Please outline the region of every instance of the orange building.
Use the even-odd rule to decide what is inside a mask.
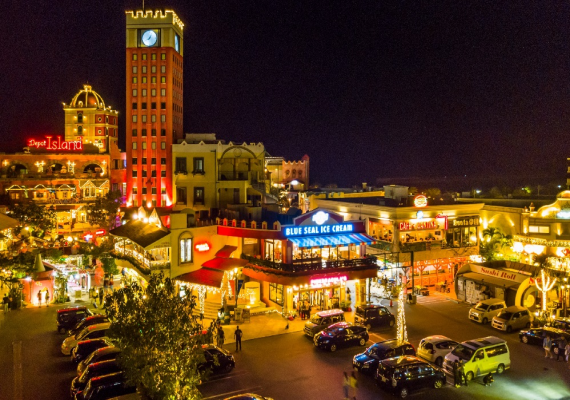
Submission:
[[[172,176],[172,144],[182,137],[183,99],[183,23],[173,11],[127,11],[126,60],[126,116],[127,169],[129,173],[127,181],[127,206],[167,207],[171,206],[173,189]]]

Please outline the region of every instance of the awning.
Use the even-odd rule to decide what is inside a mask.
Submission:
[[[193,284],[203,285],[218,288],[222,287],[221,286],[224,273],[223,271],[213,270],[205,268],[201,268],[201,269],[178,276],[173,279],[176,280]]]
[[[220,249],[215,255],[216,257],[220,257],[229,258],[234,251],[237,250],[237,246],[226,245]]]
[[[365,234],[360,234],[356,233],[354,234],[327,236],[321,236],[297,238],[289,238],[290,241],[294,243],[299,247],[306,248],[316,247],[333,246],[353,244],[370,244],[376,241],[373,238]]]
[[[249,262],[247,260],[235,258],[227,258],[217,257],[207,261],[202,264],[203,267],[209,268],[222,271],[227,271],[231,270],[235,268],[241,268]]]
[[[469,280],[479,283],[483,285],[490,284],[497,286],[508,288],[509,287],[519,285],[519,283],[512,281],[491,276],[473,272],[469,272],[461,275],[458,275],[457,278],[461,278],[462,277]]]
[[[247,189],[247,194],[250,195],[263,196],[264,194],[260,191],[256,189],[249,187]]]

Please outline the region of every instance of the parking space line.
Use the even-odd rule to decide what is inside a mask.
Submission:
[[[216,395],[208,397],[203,397],[202,400],[216,399],[217,398],[234,394],[241,393],[246,393],[256,391],[260,389],[261,389],[261,385],[256,387],[252,387],[250,388],[237,390]]]
[[[209,380],[203,382],[201,385],[203,385],[214,382],[220,382],[218,381],[234,378],[239,377],[247,374],[246,370],[241,372],[232,374],[220,377],[217,377],[213,379],[209,379]]]

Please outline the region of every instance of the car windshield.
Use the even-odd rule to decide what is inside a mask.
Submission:
[[[322,317],[319,317],[319,316],[315,314],[312,318],[311,316],[310,322],[314,323],[315,324],[320,325],[322,321]]]
[[[486,311],[489,309],[490,305],[480,302],[476,304],[475,309]]]
[[[452,351],[452,354],[462,359],[466,360],[470,360],[473,355],[474,351],[473,349],[464,346],[460,344]]]
[[[366,355],[369,356],[377,356],[379,352],[380,348],[378,346],[374,345],[372,346],[370,346],[365,352]]]
[[[498,314],[498,318],[501,318],[506,320],[510,320],[513,314],[514,313],[506,311],[502,311]]]
[[[87,327],[85,328],[77,334],[76,338],[78,339],[76,340],[81,340],[86,337],[89,332],[89,327]]]

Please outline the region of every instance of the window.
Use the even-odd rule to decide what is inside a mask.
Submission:
[[[156,129],[151,129],[151,136],[156,136]]]
[[[166,136],[166,130],[165,129],[161,129],[161,136]]]
[[[147,53],[143,53],[142,56],[142,60],[147,60]]]
[[[145,178],[147,177],[147,170],[145,169],[143,170],[142,171],[142,177]]]
[[[151,95],[152,97],[156,97],[156,89],[151,89]]]
[[[148,77],[144,76],[142,78],[142,83],[145,84],[147,83],[147,78]]]
[[[156,109],[156,102],[152,102],[151,105],[151,109]]]
[[[135,123],[137,122],[137,115],[132,115],[132,122]]]
[[[137,66],[133,66],[132,68],[132,72],[133,74],[137,74],[138,72],[138,68]]]
[[[166,170],[162,170],[161,173],[161,177],[166,177]]]
[[[132,177],[135,178],[137,177],[137,172],[138,171],[134,170],[132,172]]]
[[[147,122],[147,115],[142,115],[142,122],[145,123]]]
[[[161,76],[161,83],[166,83],[166,77],[165,76]]]
[[[151,163],[152,165],[156,165],[156,158],[151,158]]]
[[[137,89],[133,89],[132,91],[132,95],[133,97],[137,97]]]
[[[152,187],[151,190],[151,194],[155,194],[153,195],[157,194],[157,192],[156,187]]]
[[[546,226],[530,225],[529,227],[529,231],[530,233],[534,233],[549,234],[550,232],[550,226]]]
[[[133,142],[132,145],[132,149],[135,150],[137,149],[137,142]]]
[[[144,151],[147,147],[147,143],[146,142],[142,142],[142,148]]]
[[[156,73],[156,66],[154,65],[152,66],[151,67],[151,73]]]
[[[141,135],[144,137],[148,136],[147,135],[147,129],[142,129]]]
[[[147,164],[147,159],[148,158],[144,157],[142,159],[142,164],[145,165]]]
[[[166,73],[166,67],[167,66],[163,65],[161,67],[161,73]]]
[[[184,206],[187,202],[187,188],[185,187],[177,187],[176,191],[177,203],[178,204],[184,204]]]
[[[157,77],[153,76],[151,78],[151,83],[156,84],[156,78]]]
[[[147,108],[147,104],[146,102],[142,102],[141,105],[141,109],[146,110]]]
[[[151,172],[151,176],[152,178],[156,178],[156,170],[152,170]]]
[[[148,67],[144,66],[142,68],[142,73],[145,74],[147,73],[147,68]],[[146,55],[143,56],[146,57]],[[144,59],[146,59],[145,57]]]
[[[187,169],[186,158],[184,157],[176,157],[176,164],[175,162],[176,167],[175,171],[179,173],[187,173]]]
[[[142,89],[142,96],[145,97],[147,96],[147,89]]]
[[[194,190],[194,204],[197,205],[204,205],[204,188],[202,187],[195,187]]]
[[[132,55],[132,59],[133,61],[137,61],[138,57],[136,56],[138,55],[133,53]]]
[[[138,159],[136,158],[132,158],[132,165],[137,165],[138,161]]]
[[[282,306],[284,305],[283,294],[283,285],[272,283],[270,283],[270,295],[269,297],[271,301],[277,304]]]
[[[134,102],[136,103],[132,103],[132,108],[133,110],[137,110],[138,106],[138,103]]]
[[[164,122],[162,123],[166,122],[166,116],[167,115],[163,114],[161,116],[161,122]]]
[[[77,128],[77,133],[78,135],[82,135],[83,133],[83,128],[80,124]]]
[[[161,163],[162,165],[166,165],[166,158],[161,158]]]
[[[166,53],[161,53],[161,60],[166,60]]]
[[[161,109],[166,109],[166,102],[161,102]]]
[[[161,144],[161,149],[164,149],[162,150],[166,149],[166,142],[162,141]]]
[[[163,187],[161,189],[161,194],[164,194],[162,195],[166,194],[166,189],[167,188]]]
[[[156,53],[152,53],[151,56],[151,60],[156,60]]]
[[[151,147],[154,151],[156,148],[156,142],[154,141],[152,142],[151,143]]]
[[[192,173],[195,174],[199,174],[199,173],[203,174],[204,172],[204,158],[202,157],[194,157],[193,160],[193,169]]]
[[[180,242],[180,260],[182,263],[187,262],[192,262],[192,238],[189,238],[185,239],[181,239]]]
[[[77,122],[79,123],[83,123],[83,115],[82,113],[78,113],[77,118]]]
[[[138,193],[137,191],[138,189],[135,185],[132,189],[132,194],[136,194]]]
[[[166,96],[166,89],[161,89],[161,96]]]
[[[142,189],[142,194],[147,194],[147,189],[148,188],[144,187]]]
[[[132,79],[132,83],[135,84],[137,84],[138,79],[135,75]]]
[[[152,115],[151,116],[151,122],[156,122],[156,115],[154,114]]]

